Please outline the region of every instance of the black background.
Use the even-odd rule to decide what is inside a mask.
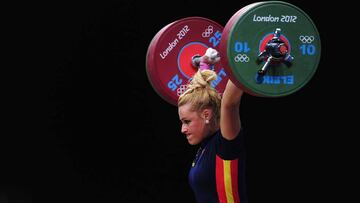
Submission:
[[[161,99],[150,85],[145,71],[145,55],[152,37],[165,25],[181,18],[192,16],[199,16],[211,19],[224,26],[235,12],[254,1],[220,1],[216,2],[200,1],[128,1],[70,2],[61,1],[44,4],[32,4],[30,9],[23,7],[13,15],[24,26],[17,30],[19,44],[16,48],[18,52],[24,52],[31,60],[21,57],[16,60],[28,64],[20,67],[11,83],[9,113],[4,124],[10,131],[4,132],[2,138],[0,202],[195,202],[187,180],[187,175],[196,147],[190,146],[180,132],[177,108]],[[346,30],[335,26],[344,15],[341,11],[348,6],[329,3],[325,5],[314,1],[293,1],[287,1],[298,6],[312,18],[319,31],[322,43],[322,52],[320,64],[313,78],[298,92],[282,98],[262,98],[245,95],[242,100],[240,113],[242,122],[247,131],[246,142],[248,153],[247,177],[250,202],[321,202],[331,196],[335,198],[339,185],[333,185],[339,178],[333,174],[335,167],[343,164],[337,149],[343,144],[338,138],[331,135],[339,132],[339,121],[346,119],[338,114],[337,102],[344,102],[345,97],[335,96],[341,93],[345,95],[341,80],[343,71],[339,71],[339,43],[343,44]]]

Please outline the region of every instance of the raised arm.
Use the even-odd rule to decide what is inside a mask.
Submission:
[[[225,88],[222,98],[221,106],[220,127],[223,137],[228,140],[233,140],[231,139],[237,138],[236,137],[240,131],[241,127],[240,113],[239,111],[241,98],[243,94],[243,89],[239,88],[229,79]]]

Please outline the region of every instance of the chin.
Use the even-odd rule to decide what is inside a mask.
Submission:
[[[188,143],[191,145],[197,145],[199,142],[191,140],[188,140]]]

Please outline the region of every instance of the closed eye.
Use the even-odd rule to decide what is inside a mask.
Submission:
[[[188,120],[182,120],[182,122],[181,120],[182,124],[185,124],[187,125],[192,121]]]

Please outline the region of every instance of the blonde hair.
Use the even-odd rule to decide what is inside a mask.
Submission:
[[[206,108],[211,108],[213,111],[215,124],[219,124],[218,123],[220,119],[220,114],[221,96],[216,89],[211,86],[211,82],[217,78],[216,72],[209,70],[198,70],[194,75],[192,79],[187,86],[186,90],[179,96],[178,101],[178,107],[190,103],[192,106],[192,110],[199,112]]]

